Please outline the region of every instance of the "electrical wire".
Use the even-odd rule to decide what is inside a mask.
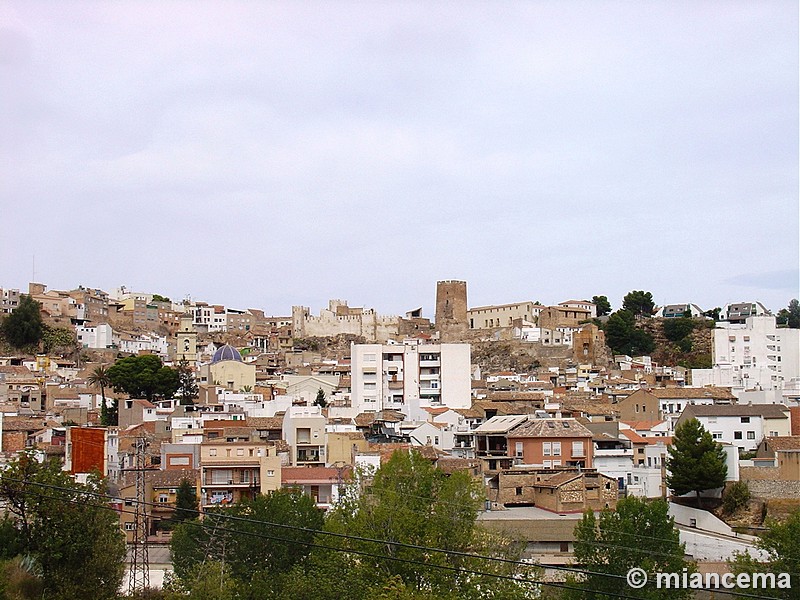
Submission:
[[[526,567],[534,566],[571,571],[579,574],[624,579],[625,576],[567,567],[534,565],[526,562],[429,547],[386,540],[381,540],[302,527],[257,520],[217,512],[213,515],[236,522],[252,523],[300,531],[314,535],[328,535],[349,540],[401,547],[431,552],[437,552],[460,557],[492,561]],[[449,567],[383,555],[376,555],[360,551],[315,543],[279,538],[258,533],[226,528],[213,524],[212,531],[225,531],[236,534],[251,535],[291,543],[299,543],[313,547],[348,552],[381,559],[397,560],[401,562],[409,562],[430,567],[467,572],[472,571]],[[4,480],[95,497],[106,500],[113,499],[111,496],[83,490],[16,479],[0,475],[0,481]],[[769,597],[724,590],[707,590],[743,598],[764,599]],[[473,574],[521,581],[518,577],[474,571]],[[99,505],[99,507],[130,514],[136,512]],[[49,497],[50,499],[72,502],[77,502],[67,498],[57,497]],[[22,493],[32,493],[40,497],[48,497],[28,489]],[[544,585],[553,583],[525,580],[529,583]],[[617,597],[630,598],[630,596],[597,592]],[[201,511],[187,509],[188,512],[201,515]],[[143,502],[142,504],[164,507],[156,503]],[[605,544],[589,544],[607,547],[615,547]],[[197,521],[185,521],[194,525]],[[579,590],[582,588],[566,588]]]

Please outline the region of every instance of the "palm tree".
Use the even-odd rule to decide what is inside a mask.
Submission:
[[[101,390],[102,403],[101,404],[101,425],[106,426],[110,425],[112,419],[106,404],[105,391],[105,386],[111,386],[111,381],[109,376],[107,367],[101,365],[94,369],[87,379],[88,383],[93,386],[99,386]]]

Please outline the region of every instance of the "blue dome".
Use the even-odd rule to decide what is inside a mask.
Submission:
[[[221,361],[232,360],[234,361],[243,362],[242,356],[238,350],[228,344],[227,344],[217,349],[213,356],[211,363],[214,364]]]

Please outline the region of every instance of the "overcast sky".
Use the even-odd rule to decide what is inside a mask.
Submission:
[[[607,294],[615,309],[630,289],[650,290],[658,304],[693,302],[706,309],[733,301],[758,300],[777,310],[799,295],[798,190],[798,2],[555,2],[300,2],[89,2],[5,0],[0,5],[0,287],[26,288],[33,274],[50,288],[119,287],[287,314],[296,303],[318,310],[332,297],[394,315],[419,306],[431,317],[437,279],[466,279],[470,306],[532,300],[548,303]]]

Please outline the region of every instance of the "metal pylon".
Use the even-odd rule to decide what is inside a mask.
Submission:
[[[128,589],[130,596],[149,587],[149,557],[147,541],[148,532],[146,488],[146,449],[148,445],[146,438],[142,437],[136,439],[134,443],[135,453],[135,466],[132,470],[135,475],[136,501],[135,500],[133,539],[132,557],[129,575],[129,584]]]

